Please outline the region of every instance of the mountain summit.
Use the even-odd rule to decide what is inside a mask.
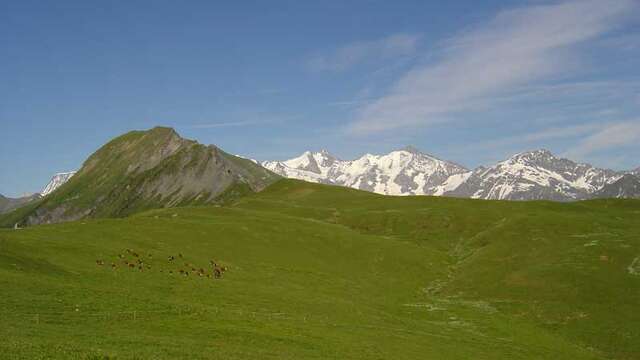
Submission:
[[[205,146],[194,141],[181,138],[173,129],[157,127],[147,131],[133,131],[113,139],[89,157],[78,172],[65,183],[34,206],[26,207],[17,222],[27,225],[74,220],[86,217],[105,217],[122,216],[141,210],[152,208],[217,202],[234,193],[259,191],[280,177],[248,160],[233,156],[212,145]]]

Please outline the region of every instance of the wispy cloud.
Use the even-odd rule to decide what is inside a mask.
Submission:
[[[375,40],[356,42],[341,47],[329,54],[312,57],[308,62],[309,69],[316,71],[344,71],[354,66],[365,62],[400,56],[409,55],[416,51],[419,38],[419,35],[409,34],[396,34]]]
[[[578,144],[567,151],[564,155],[568,157],[578,158],[583,158],[588,155],[598,152],[610,149],[633,145],[640,143],[640,120],[629,121],[610,124],[606,127],[586,137]]]
[[[300,118],[300,116],[287,116],[283,117],[258,120],[245,120],[222,122],[215,122],[196,124],[182,126],[183,128],[198,129],[220,128],[231,127],[238,127],[259,125],[272,124],[276,124],[281,123],[286,121]]]
[[[493,104],[494,98],[508,94],[519,87],[536,84],[546,79],[566,76],[576,69],[580,44],[599,37],[613,29],[622,22],[626,15],[634,11],[638,6],[634,0],[585,0],[564,2],[557,4],[525,7],[501,12],[488,23],[447,41],[445,54],[437,61],[417,66],[403,75],[391,88],[387,95],[369,104],[364,105],[357,110],[355,119],[348,127],[349,133],[364,134],[397,128],[427,125],[449,120],[462,113],[484,108]]]
[[[471,149],[476,151],[481,150],[494,149],[512,145],[527,146],[529,144],[544,145],[540,142],[551,140],[573,138],[582,138],[595,132],[603,130],[607,127],[607,123],[590,123],[584,124],[566,126],[550,127],[542,130],[509,136],[478,143],[471,144],[462,150],[467,151]]]

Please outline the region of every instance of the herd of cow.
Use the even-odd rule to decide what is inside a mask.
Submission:
[[[168,273],[170,276],[174,274],[187,277],[192,275],[195,276],[217,279],[221,278],[228,269],[224,266],[217,263],[213,260],[210,260],[210,270],[200,267],[199,268],[192,264],[184,261],[183,255],[180,252],[177,256],[171,255],[167,257],[167,264],[175,266],[169,270],[164,267],[159,268],[161,273]],[[152,270],[152,254],[142,255],[130,249],[126,249],[124,252],[118,255],[119,259],[111,262],[110,267],[114,270],[122,267],[142,272]],[[104,266],[108,264],[105,261],[100,259],[95,261],[98,266]],[[130,258],[123,253],[125,253],[132,257]]]

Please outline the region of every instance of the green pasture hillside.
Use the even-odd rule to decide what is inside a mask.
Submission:
[[[640,259],[640,201],[603,200],[565,204],[546,202],[507,202],[425,197],[387,197],[349,189],[282,179],[261,192],[218,206],[182,207],[149,211],[118,219],[94,219],[0,231],[0,339],[0,353],[5,358],[240,359],[638,359],[640,353]],[[212,262],[227,269],[216,279]]]

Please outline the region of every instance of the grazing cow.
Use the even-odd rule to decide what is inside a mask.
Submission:
[[[104,265],[104,261],[102,260],[96,260],[96,264],[100,266]]]
[[[139,254],[138,254],[134,252],[131,254],[135,257],[139,257]]]
[[[173,260],[174,262],[175,258],[174,256],[169,256],[168,259],[168,261],[172,262]]]
[[[183,258],[183,255],[180,253],[178,254],[179,258]]]
[[[122,259],[124,258],[124,255],[120,254],[117,256]]]

